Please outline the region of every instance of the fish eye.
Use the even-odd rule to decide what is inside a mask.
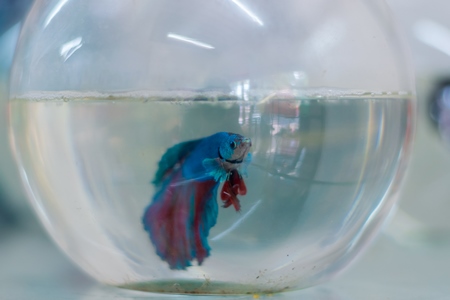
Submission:
[[[236,149],[237,145],[235,141],[231,142],[230,145],[231,149],[234,149],[232,150]]]

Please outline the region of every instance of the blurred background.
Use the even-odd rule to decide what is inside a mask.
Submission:
[[[388,0],[404,32],[412,52],[412,58],[415,68],[418,110],[417,117],[416,134],[412,157],[399,204],[399,210],[388,228],[386,233],[395,237],[398,242],[412,244],[448,244],[450,240],[450,220],[447,213],[450,209],[450,121],[449,117],[450,109],[450,20],[447,13],[450,8],[450,2],[439,0]]]
[[[448,267],[449,263],[435,260],[430,256],[437,255],[433,250],[415,252],[409,249],[440,249],[445,252],[450,246],[450,219],[448,215],[450,208],[450,19],[448,15],[450,8],[450,2],[442,0],[388,0],[401,28],[406,33],[405,40],[410,46],[416,74],[418,109],[418,119],[412,157],[397,211],[379,239],[375,244],[374,249],[366,253],[365,257],[376,256],[387,249],[399,255],[410,255],[411,263],[421,265],[416,261],[430,259],[430,264],[442,269]],[[52,247],[29,207],[9,145],[8,136],[8,75],[20,29],[21,22],[32,5],[33,0],[0,0],[0,249],[2,268],[0,278],[5,278],[15,273],[18,279],[27,267],[19,267],[7,257],[14,252],[15,258],[20,259],[16,251],[8,246],[21,241],[16,246],[31,247],[35,246],[43,251],[51,250],[52,255],[58,252]],[[338,282],[345,287],[345,282],[360,273],[367,273],[370,266],[375,268],[373,272],[379,271],[379,280],[383,275],[382,267],[374,267],[374,262],[390,262],[379,255],[372,264],[364,261],[358,262],[355,270]],[[91,282],[71,268],[70,276],[76,276],[81,283]],[[39,247],[32,243],[22,242],[26,238],[34,240],[43,240],[46,246]],[[440,276],[437,281],[448,272],[435,270],[433,276]],[[57,263],[68,264],[67,260],[61,256],[56,259]],[[347,297],[337,296],[331,299],[347,299]],[[379,247],[380,239],[386,244]],[[4,287],[0,284],[0,296]],[[388,290],[387,294],[392,295],[393,290]],[[29,260],[29,264],[37,263],[33,260]],[[321,290],[320,294],[330,298]],[[22,270],[14,273],[12,269]],[[353,293],[346,291],[347,296]],[[20,255],[28,255],[28,251]]]
[[[38,226],[29,226],[36,222],[26,202],[25,192],[23,190],[15,163],[9,146],[8,135],[7,95],[9,70],[12,60],[17,39],[19,34],[21,22],[26,15],[33,2],[32,0],[0,0],[0,241],[6,233],[6,229],[24,227],[35,228]]]

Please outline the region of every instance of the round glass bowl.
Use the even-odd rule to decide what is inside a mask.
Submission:
[[[329,279],[348,264],[377,231],[392,207],[409,149],[414,108],[412,81],[402,46],[383,1],[343,0],[296,0],[279,2],[242,0],[134,1],[43,0],[36,2],[23,28],[12,71],[10,111],[13,143],[23,178],[35,210],[53,239],[82,269],[101,282],[132,289],[157,292],[211,294],[270,293],[307,287]]]

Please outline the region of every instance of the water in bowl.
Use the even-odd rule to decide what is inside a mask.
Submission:
[[[102,282],[138,290],[184,293],[214,293],[273,292],[308,286],[329,277],[341,269],[371,236],[389,211],[393,201],[389,194],[395,188],[410,136],[409,116],[412,103],[407,95],[368,94],[303,97],[271,96],[264,99],[244,101],[223,97],[108,97],[101,95],[45,94],[13,99],[10,108],[13,141],[22,175],[30,193],[33,205],[43,223],[54,239],[88,273]],[[232,132],[251,138],[253,159],[248,168],[248,177],[244,178],[248,192],[241,199],[241,211],[220,207],[216,226],[211,229],[208,240],[211,247],[211,254],[200,267],[195,262],[185,270],[171,270],[165,261],[161,260],[142,225],[142,215],[155,193],[152,181],[160,158],[168,148],[178,143],[208,136],[219,131]]]

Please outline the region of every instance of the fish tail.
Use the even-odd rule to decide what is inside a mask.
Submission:
[[[171,187],[171,182],[176,181],[180,178],[181,172],[172,177],[174,178],[169,178],[164,182],[159,190],[155,195],[152,202],[146,209],[143,216],[143,222],[145,230],[149,233],[149,236],[156,249],[158,256],[169,264],[171,269],[184,269],[191,265],[192,256],[190,251],[189,228],[190,219],[189,212],[189,203],[181,200],[180,189]]]
[[[216,224],[218,210],[216,200],[216,196],[218,183],[213,180],[203,181],[187,181],[183,184],[183,178],[181,170],[166,179],[155,195],[152,202],[146,209],[143,216],[143,222],[145,230],[149,233],[150,238],[156,249],[156,253],[160,258],[168,263],[171,269],[183,270],[190,266],[193,259],[197,259],[199,265],[209,256],[210,250],[207,240],[210,228]]]
[[[204,182],[199,182],[194,185],[197,192],[195,196],[195,211],[193,225],[193,234],[195,249],[194,254],[200,266],[205,258],[209,256],[211,248],[208,243],[207,239],[210,229],[216,224],[218,213],[218,208],[216,199],[217,195],[217,189],[219,184],[215,181],[212,180]]]

